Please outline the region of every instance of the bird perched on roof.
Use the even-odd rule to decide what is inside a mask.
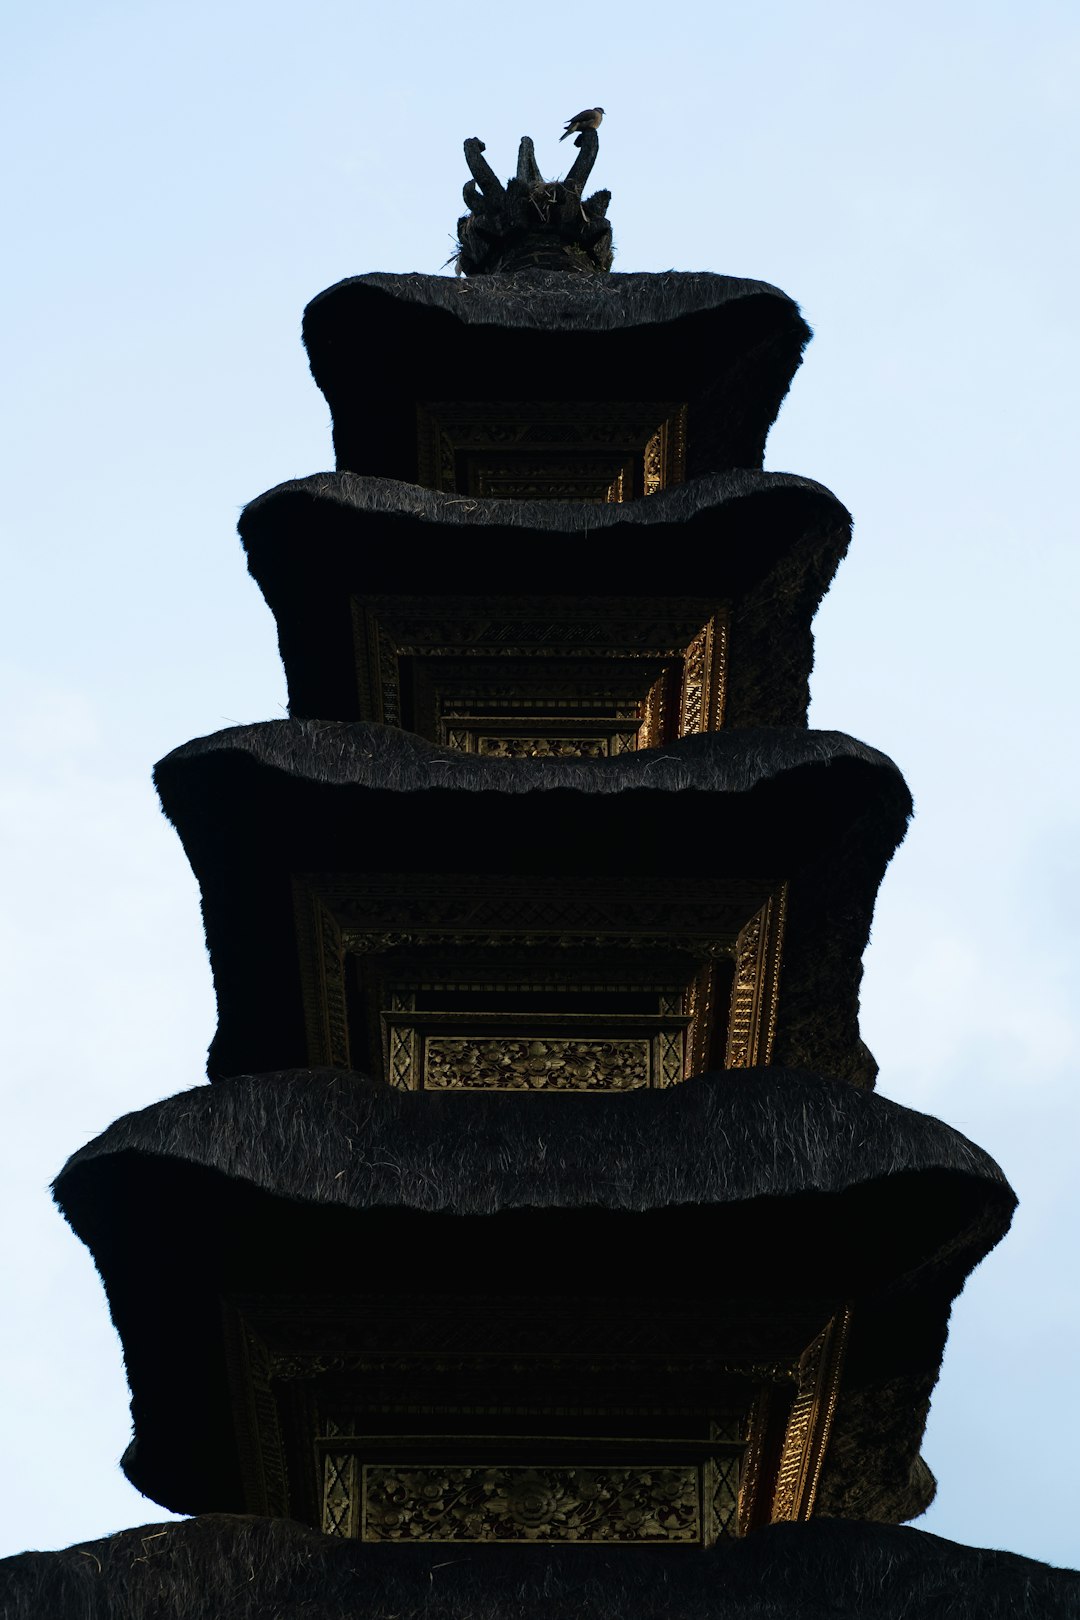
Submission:
[[[578,133],[586,129],[597,129],[604,115],[604,109],[600,107],[594,107],[580,112],[567,122],[561,141],[573,133]]]

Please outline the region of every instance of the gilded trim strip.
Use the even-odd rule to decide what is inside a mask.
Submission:
[[[807,1350],[801,1367],[800,1385],[786,1426],[771,1515],[771,1522],[808,1520],[812,1513],[835,1410],[844,1353],[850,1326],[851,1311],[848,1306],[837,1316]]]

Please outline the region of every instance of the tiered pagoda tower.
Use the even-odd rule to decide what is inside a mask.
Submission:
[[[205,1085],[120,1121],[68,1162],[56,1196],[99,1264],[126,1356],[135,1429],[124,1470],[149,1497],[196,1520],[162,1533],[155,1579],[192,1613],[214,1613],[215,1584],[251,1562],[250,1613],[279,1612],[284,1567],[306,1615],[759,1614],[828,1594],[838,1615],[887,1568],[923,1579],[934,1539],[888,1530],[926,1507],[934,1486],[918,1450],[954,1295],[1008,1225],[1015,1199],[993,1161],[946,1126],[874,1095],[875,1063],[858,1035],[858,985],[876,891],[911,810],[894,764],[859,741],[806,729],[812,617],[849,542],[849,513],[816,482],[761,470],[765,438],[810,335],[793,302],[770,285],[709,274],[612,274],[606,193],[583,197],[598,138],[588,129],[565,183],[542,181],[528,140],[505,188],[471,141],[458,278],[370,274],[339,283],[307,309],[304,341],[333,415],[338,472],[283,484],[246,508],[240,526],[252,573],[277,619],[291,718],[233,729],[184,745],[158,765],[157,785],[199,880],[220,1014]],[[992,1614],[1022,1559],[980,1577],[956,1548],[954,1614]]]

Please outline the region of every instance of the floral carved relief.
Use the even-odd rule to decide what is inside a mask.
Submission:
[[[557,1541],[702,1543],[699,1469],[694,1466],[646,1468],[513,1467],[396,1467],[370,1464],[363,1469],[363,1540],[501,1542]]]

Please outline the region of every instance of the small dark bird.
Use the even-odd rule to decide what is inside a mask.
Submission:
[[[567,122],[561,141],[573,133],[578,133],[586,129],[597,129],[603,118],[604,112],[603,107],[594,107],[580,112]]]

